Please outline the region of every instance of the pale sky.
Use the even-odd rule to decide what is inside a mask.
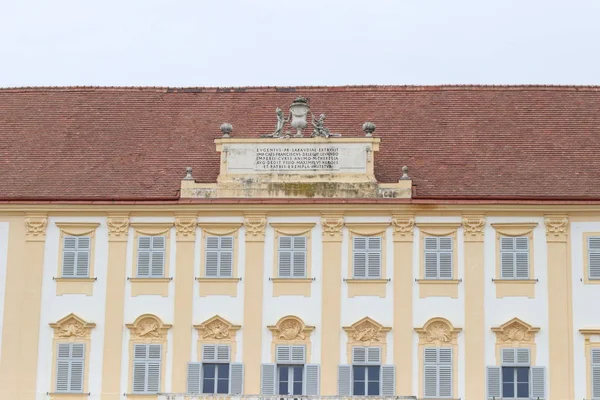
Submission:
[[[600,0],[178,0],[0,0],[0,87],[85,85],[104,86],[258,86],[379,84],[600,84]]]

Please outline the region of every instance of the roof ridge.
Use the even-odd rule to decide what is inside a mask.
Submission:
[[[489,85],[477,84],[444,84],[440,85],[369,85],[297,86],[200,86],[180,87],[158,86],[33,86],[11,87],[0,87],[0,92],[45,92],[94,91],[143,91],[183,93],[199,93],[203,92],[212,93],[257,92],[284,92],[309,91],[330,91],[334,92],[345,91],[430,91],[475,90],[479,91],[494,90],[571,90],[575,91],[584,90],[600,91],[600,85],[566,85],[544,84]]]

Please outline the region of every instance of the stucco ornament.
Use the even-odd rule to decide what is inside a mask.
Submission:
[[[163,324],[159,318],[150,314],[139,316],[133,324],[127,324],[126,326],[130,331],[132,338],[151,341],[155,339],[159,340],[166,339],[167,332],[171,325]]]
[[[199,337],[203,340],[214,341],[235,341],[236,331],[242,328],[238,325],[234,325],[228,321],[217,315],[215,315],[201,324],[193,326],[198,330]]]
[[[546,232],[547,236],[551,236],[558,237],[564,236],[567,234],[568,222],[568,218],[564,217],[546,217],[545,220]]]
[[[485,220],[483,217],[464,217],[462,221],[463,223],[463,227],[465,236],[474,236],[483,235],[484,232]]]
[[[178,237],[186,237],[195,235],[196,225],[196,218],[177,218],[175,221],[176,232]]]
[[[462,330],[459,328],[454,328],[450,321],[440,317],[431,319],[421,328],[416,328],[415,331],[419,334],[420,342],[423,343],[452,344],[457,342],[458,333]]]
[[[264,217],[249,217],[245,219],[244,223],[246,231],[246,235],[255,236],[262,236],[265,234],[266,220]]]
[[[129,218],[109,218],[107,223],[109,231],[109,236],[113,236],[118,237],[127,235],[127,233],[129,226]]]
[[[497,342],[502,343],[506,342],[519,343],[531,343],[535,340],[535,335],[539,330],[539,328],[535,328],[528,324],[517,318],[512,319],[499,327],[492,328],[492,331],[496,333]]]
[[[392,220],[393,233],[395,237],[397,235],[402,236],[412,236],[415,222],[414,218],[410,217],[394,217]]]
[[[293,316],[287,316],[280,319],[276,325],[266,327],[272,331],[273,339],[279,341],[295,341],[293,342],[307,341],[314,327],[306,326],[300,318]]]
[[[89,338],[91,333],[91,329],[95,327],[96,324],[87,322],[74,314],[70,314],[55,323],[48,324],[54,329],[54,334],[56,338],[67,339]]]
[[[343,218],[322,218],[323,235],[333,236],[341,233],[341,230],[344,224]]]
[[[385,327],[367,316],[351,325],[352,326],[342,327],[347,332],[350,343],[358,343],[367,345],[370,343],[381,343],[386,341],[386,333],[392,329],[388,327]]]
[[[37,236],[44,236],[46,232],[47,222],[47,218],[43,217],[29,217],[25,219],[25,223],[27,230],[27,235],[36,237]]]

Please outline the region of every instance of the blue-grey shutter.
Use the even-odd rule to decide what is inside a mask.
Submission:
[[[166,236],[153,236],[152,239],[151,267],[151,277],[163,277],[164,275],[165,252],[166,244]]]
[[[161,362],[161,345],[157,344],[150,344],[149,346],[148,357],[147,390],[148,393],[158,393],[160,389]]]
[[[501,279],[515,279],[515,267],[514,246],[515,238],[511,237],[500,237],[500,246],[501,268]]]
[[[205,277],[219,277],[219,237],[213,236],[207,236],[206,239],[205,264]]]
[[[365,347],[356,346],[352,348],[352,364],[366,364],[367,362],[367,348]]]
[[[192,394],[197,394],[201,393],[201,383],[202,385],[201,373],[202,363],[198,362],[189,362],[187,372],[187,388],[186,392]]]
[[[381,348],[379,347],[367,347],[367,363],[370,364],[376,365],[381,364]]]
[[[437,348],[424,348],[424,397],[438,397],[438,392],[437,388],[438,386],[438,353]]]
[[[515,237],[515,264],[516,268],[515,277],[517,279],[529,279],[529,237]]]
[[[510,366],[516,365],[516,349],[514,348],[504,348],[501,353],[501,357],[502,365],[509,366]]]
[[[486,370],[487,390],[487,398],[495,398],[500,399],[501,395],[501,367],[497,366],[488,366]]]
[[[148,236],[139,236],[138,239],[138,244],[137,267],[137,277],[150,277],[150,270],[152,241],[152,237]]]
[[[291,346],[287,345],[277,345],[276,348],[276,361],[278,364],[287,363],[291,363]]]
[[[591,358],[592,366],[591,364],[592,378],[592,399],[600,399],[600,349],[596,348],[591,348]]]
[[[279,236],[278,262],[278,276],[282,278],[288,278],[292,277],[292,259],[293,255],[292,238],[291,236]]]
[[[69,391],[82,393],[83,391],[84,370],[85,350],[85,344],[81,343],[72,343],[71,346],[71,359],[70,378]]]
[[[306,364],[304,370],[304,395],[309,396],[318,396],[320,392],[320,365],[316,364]]]
[[[66,343],[59,343],[57,350],[57,356],[56,383],[56,392],[69,392],[69,378],[70,356],[70,344]]]
[[[243,394],[243,385],[244,371],[244,367],[242,363],[230,363],[229,388],[229,395],[239,395]]]
[[[234,238],[231,236],[225,236],[220,238],[219,261],[219,277],[233,277],[233,242]]]
[[[228,363],[230,360],[230,345],[221,345],[209,344],[207,345],[202,345],[202,361],[209,363]]]
[[[424,240],[425,253],[424,254],[425,279],[434,279],[438,278],[438,237],[426,237]]]
[[[216,361],[222,363],[228,363],[230,360],[230,346],[228,345],[217,345],[216,348]]]
[[[381,391],[380,389],[381,396],[386,397],[391,397],[395,396],[395,365],[382,365],[380,370],[381,378],[380,376],[381,387]]]
[[[302,236],[294,236],[292,242],[293,246],[292,269],[292,276],[295,278],[306,278],[306,237]]]
[[[439,394],[437,394],[441,397],[452,397],[452,355],[452,348],[438,348],[439,360],[438,372],[439,378]]]
[[[367,276],[367,237],[353,237],[353,279],[365,279]]]
[[[452,237],[439,237],[439,279],[453,279],[453,266]]]
[[[147,370],[146,365],[147,363],[148,345],[142,344],[134,344],[134,354],[133,377],[133,393],[146,393]]]
[[[83,236],[77,238],[77,256],[75,274],[76,277],[84,278],[89,276],[90,251],[91,239],[92,238]]]
[[[530,394],[533,399],[546,399],[546,376],[545,367],[531,367],[531,392]]]
[[[588,261],[589,269],[588,273],[589,275],[589,279],[600,279],[600,237],[588,237]]]
[[[516,361],[517,365],[526,366],[530,365],[530,350],[527,348],[517,348],[515,352],[516,352]]]
[[[304,364],[305,362],[305,346],[303,345],[295,345],[291,346],[291,362],[294,364]]]
[[[65,236],[63,240],[63,258],[62,273],[62,277],[75,277],[75,271],[77,248],[77,238],[72,236]]]
[[[352,367],[349,365],[338,365],[338,396],[352,396]]]
[[[368,246],[367,263],[367,277],[373,279],[377,279],[381,278],[382,247],[382,242],[381,237],[375,236],[377,237],[369,237],[367,241]]]
[[[261,395],[276,395],[276,379],[277,373],[276,375],[277,368],[276,364],[261,364]]]

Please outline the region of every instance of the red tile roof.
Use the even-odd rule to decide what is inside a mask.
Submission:
[[[375,174],[380,182],[395,182],[401,175],[401,166],[408,165],[418,198],[551,199],[600,199],[600,87],[544,86],[361,86],[357,87],[225,88],[26,88],[0,89],[0,200],[36,199],[107,200],[157,200],[176,199],[185,167],[193,166],[195,178],[203,182],[214,182],[218,174],[218,157],[213,140],[220,136],[219,126],[223,121],[232,123],[235,137],[252,137],[271,132],[275,125],[275,106],[286,109],[296,96],[308,96],[313,113],[327,113],[327,127],[346,136],[362,136],[361,125],[368,120],[378,125],[374,135],[382,139],[381,150],[376,156]]]

